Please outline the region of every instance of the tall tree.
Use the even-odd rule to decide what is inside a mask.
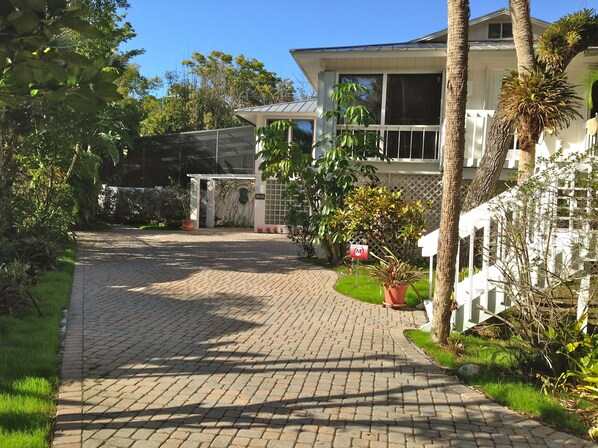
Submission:
[[[465,143],[465,115],[467,92],[469,0],[448,0],[448,24],[445,108],[446,126],[444,160],[443,187],[438,247],[436,278],[436,287],[433,306],[432,339],[438,343],[447,343],[450,330],[450,320],[452,308],[454,280],[456,273],[456,262],[458,242],[458,229],[460,209],[460,195]]]
[[[207,55],[194,52],[191,59],[183,61],[184,73],[168,72],[167,76],[168,94],[163,98],[149,98],[146,102],[147,117],[142,124],[142,132],[146,135],[237,126],[243,124],[233,111],[238,108],[262,105],[293,100],[295,91],[291,81],[282,78],[265,68],[264,64],[258,60],[240,55],[236,57],[219,51],[214,51]]]
[[[525,82],[526,74],[536,71],[536,62],[533,44],[533,35],[531,22],[530,5],[529,0],[511,0],[509,1],[512,22],[513,36],[517,56],[519,80],[521,82]],[[519,183],[523,182],[527,178],[533,173],[535,160],[535,144],[538,139],[534,140],[533,132],[520,132]]]
[[[497,187],[500,176],[509,148],[513,127],[513,123],[506,112],[502,95],[495,111],[488,138],[487,148],[481,160],[473,180],[468,189],[463,206],[464,212],[474,208],[487,200]],[[531,25],[531,20],[529,0],[509,0],[511,18],[513,25],[513,34],[518,63],[519,72],[523,73],[527,70],[534,70],[536,63],[533,45],[533,35]]]

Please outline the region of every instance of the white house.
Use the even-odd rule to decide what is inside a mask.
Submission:
[[[317,93],[317,99],[241,109],[237,111],[239,116],[259,127],[278,119],[293,119],[299,124],[295,134],[288,137],[310,147],[320,136],[334,132],[334,124],[323,120],[322,113],[334,107],[330,95],[335,84],[345,81],[359,82],[371,90],[364,99],[375,117],[376,123],[370,127],[383,135],[384,152],[393,159],[391,163],[375,162],[380,180],[393,189],[404,189],[405,196],[436,200],[437,210],[430,220],[431,228],[436,226],[440,201],[443,145],[443,110],[447,31],[443,30],[404,43],[313,48],[291,50],[292,55]],[[467,109],[467,133],[464,175],[465,183],[472,178],[486,147],[486,140],[504,75],[517,67],[509,9],[502,9],[470,21],[470,44]],[[282,187],[275,179],[262,181],[257,168],[259,159],[256,163],[256,193],[265,193],[265,199],[256,199],[254,227],[284,224],[285,208],[281,196]],[[584,121],[595,113],[582,104],[580,111],[582,117],[557,136],[544,135],[538,146],[538,155],[548,155],[561,148],[565,151],[582,151],[588,146]],[[567,71],[570,82],[580,85],[587,70],[598,63],[598,51],[590,50],[574,58]],[[515,173],[517,156],[515,137],[502,176],[503,181]],[[539,36],[549,24],[532,18],[534,36]]]

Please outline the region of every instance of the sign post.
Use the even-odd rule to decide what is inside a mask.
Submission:
[[[356,279],[356,287],[358,284],[359,264],[359,260],[363,259],[367,260],[369,256],[369,251],[367,245],[363,245],[351,244],[350,247],[349,257],[354,261],[356,266],[354,266]]]

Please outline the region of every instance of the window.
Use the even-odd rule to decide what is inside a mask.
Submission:
[[[312,120],[292,120],[298,126],[291,129],[291,141],[299,145],[302,149],[305,154],[309,154],[312,152],[314,135],[314,124]]]
[[[512,28],[512,23],[490,23],[488,30],[488,39],[509,39],[513,37]]]
[[[378,132],[383,150],[388,157],[396,159],[434,160],[438,158],[442,93],[442,73],[412,73],[410,74],[377,74],[367,75],[339,74],[339,82],[354,82],[368,87],[368,92],[360,96],[359,103],[368,107],[375,119],[374,125],[382,125],[388,128],[378,130],[373,126],[375,132]]]
[[[387,84],[385,124],[402,125],[438,125],[440,122],[442,74],[389,74]]]
[[[367,88],[367,92],[361,94],[358,99],[358,104],[366,107],[372,114],[374,120],[374,124],[381,124],[382,95],[383,75],[379,74],[372,75],[358,74],[341,74],[339,77],[339,83],[352,83],[359,84]]]
[[[288,141],[298,144],[299,146],[305,154],[311,154],[314,143],[314,124],[312,120],[305,120],[297,119],[295,120],[291,120],[296,126],[289,129]],[[266,121],[268,126],[272,123],[278,120],[270,119]]]

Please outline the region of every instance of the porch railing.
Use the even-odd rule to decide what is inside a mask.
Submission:
[[[368,132],[372,132],[377,134],[380,149],[384,155],[392,160],[401,161],[439,161],[440,135],[440,125],[370,125],[367,129]],[[339,131],[345,127],[340,125],[336,127]],[[356,131],[364,129],[355,127],[351,129]]]
[[[459,221],[459,241],[454,292],[456,304],[451,320],[453,331],[464,331],[513,306],[508,294],[505,275],[512,279],[524,274],[511,271],[516,268],[508,241],[514,236],[505,232],[505,225],[511,225],[515,216],[523,201],[529,201],[514,189],[501,194],[490,201],[462,215]],[[540,288],[546,280],[546,272],[561,272],[558,277],[565,278],[563,269],[581,279],[577,305],[577,318],[582,317],[588,308],[590,293],[590,273],[586,271],[586,265],[596,259],[596,248],[589,237],[596,232],[589,227],[587,219],[580,220],[580,209],[586,215],[597,212],[593,194],[588,188],[587,175],[596,167],[596,159],[592,159],[592,163],[581,163],[575,166],[553,171],[534,199],[537,208],[530,221],[532,225],[526,232],[530,259],[535,260],[528,275]],[[422,256],[429,258],[429,290],[431,299],[435,288],[434,272],[438,245],[438,229],[420,239],[418,244],[422,249]],[[432,300],[425,303],[430,322],[421,328],[427,329],[431,328],[432,310]],[[553,221],[551,232],[547,232],[548,219]]]
[[[381,152],[387,157],[394,161],[409,161],[441,162],[443,149],[443,125],[370,125],[367,130],[377,135]],[[475,167],[479,166],[480,161],[487,148],[487,143],[490,130],[491,121],[494,114],[494,110],[466,110],[466,142],[464,167]],[[518,145],[516,133],[511,138],[510,146],[505,163],[505,168],[516,169],[518,156]],[[363,131],[363,128],[353,127],[355,131]],[[340,130],[344,127],[339,125],[336,130]]]
[[[479,166],[480,161],[487,148],[488,137],[490,132],[491,121],[494,115],[494,110],[475,110],[466,110],[466,138],[464,166],[469,167],[475,167]],[[516,132],[511,139],[504,168],[513,169],[517,167],[518,153],[518,144]]]

